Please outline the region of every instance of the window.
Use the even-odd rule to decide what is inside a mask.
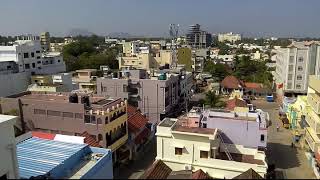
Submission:
[[[25,64],[25,69],[30,69],[30,64]]]
[[[103,139],[102,135],[103,134],[98,134],[98,141],[102,141],[102,137]]]
[[[302,76],[300,75],[298,75],[297,78],[297,80],[302,80]]]
[[[203,128],[207,128],[207,124],[203,124]]]
[[[182,155],[182,148],[177,148],[176,146],[175,151],[175,155]]]
[[[46,110],[38,109],[34,109],[34,114],[40,114],[45,115],[46,114]]]
[[[31,52],[31,56],[33,59],[35,55],[34,52]]]
[[[127,85],[123,85],[123,92],[127,92],[128,90],[128,89]]]
[[[11,66],[7,66],[8,71],[10,68],[11,70]]]
[[[79,119],[83,119],[83,114],[81,113],[75,113],[75,118]]]
[[[204,151],[200,150],[200,158],[208,158],[208,153],[209,155],[208,151]]]
[[[90,115],[85,115],[84,118],[84,122],[86,123],[90,123]]]
[[[41,64],[41,61],[37,61],[37,64]]]
[[[35,63],[32,63],[32,68],[35,68]]]
[[[287,89],[292,89],[292,83],[287,83]]]
[[[260,141],[263,142],[265,141],[265,135],[262,134],[260,137]]]
[[[109,123],[108,122],[108,116],[106,116],[105,119],[105,124]]]
[[[37,59],[40,59],[40,56],[37,56]]]
[[[289,71],[293,71],[293,65],[289,65]]]
[[[58,60],[58,63],[60,63],[60,60]]]
[[[302,66],[298,66],[298,71],[302,71],[303,70]]]
[[[36,53],[40,53],[40,51],[36,51]]]
[[[98,118],[97,120],[97,124],[102,124],[102,122],[101,118]]]
[[[292,80],[292,76],[294,76],[292,74],[288,74],[288,80]]]
[[[289,62],[292,63],[294,63],[294,56],[290,56],[289,58]]]
[[[71,112],[63,112],[62,115],[64,117],[73,118],[73,113]]]
[[[299,62],[303,62],[303,57],[299,57],[298,60]]]
[[[23,55],[24,58],[29,58],[29,54],[28,53],[24,53],[24,57]]]
[[[47,113],[48,116],[61,116],[61,112],[60,111],[56,111],[48,110]]]
[[[296,89],[301,89],[301,85],[299,84],[297,84],[296,87]]]

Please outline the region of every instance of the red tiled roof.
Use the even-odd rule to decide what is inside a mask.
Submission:
[[[247,107],[247,103],[244,101],[237,98],[236,98],[226,101],[226,108],[224,109],[228,110],[232,110],[230,111],[234,110],[235,107]]]
[[[262,177],[255,171],[251,168],[249,169],[248,170],[233,178],[234,179],[263,179],[263,177]]]
[[[263,85],[260,83],[245,82],[245,86],[246,88],[255,89],[259,89],[263,88]]]
[[[211,177],[200,169],[192,173],[192,179],[213,179]]]
[[[160,160],[156,160],[144,173],[140,178],[141,179],[166,179],[172,171],[172,169],[167,166],[164,162]]]
[[[150,130],[147,128],[146,128],[137,136],[136,137],[134,141],[135,141],[135,144],[142,144],[145,139],[149,137],[150,133]]]
[[[138,109],[136,107],[129,105],[128,104],[127,109],[128,118],[133,115],[137,112],[138,112]]]
[[[136,133],[140,131],[141,129],[145,127],[148,122],[148,119],[143,115],[139,112],[136,112],[136,113],[128,118],[128,125],[129,131]]]
[[[240,80],[235,77],[235,76],[230,75],[226,77],[222,80],[221,85],[222,87],[230,89],[236,89],[240,88],[244,86],[244,83]]]
[[[101,147],[97,141],[95,141],[97,140],[93,138],[89,133],[85,131],[86,132],[84,132],[79,136],[85,137],[84,142],[85,143],[91,146],[96,147]]]
[[[54,134],[46,133],[42,132],[32,131],[31,133],[33,137],[36,137],[44,139],[54,140],[54,139],[56,135]]]

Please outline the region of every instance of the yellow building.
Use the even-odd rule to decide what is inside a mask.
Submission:
[[[267,167],[265,160],[266,157],[264,152],[253,148],[247,148],[241,145],[227,144],[224,143],[221,137],[218,129],[214,129],[193,127],[185,127],[176,119],[165,118],[158,126],[156,135],[157,137],[157,155],[156,160],[161,160],[174,171],[187,170],[196,171],[200,169],[209,175],[214,178],[225,178],[230,179],[237,176],[251,168],[253,169],[263,177],[266,173]]]
[[[306,113],[308,110],[309,112],[310,107],[307,101],[307,96],[298,96],[296,101],[292,104],[289,104],[288,107],[287,115],[291,129],[304,129],[304,121],[301,120],[304,119],[305,119]]]
[[[309,85],[308,90],[307,101],[310,106],[310,109],[306,111],[306,122],[310,126],[306,128],[306,132],[305,139],[309,146],[312,151],[314,152],[318,151],[318,150],[320,143],[320,137],[319,139],[320,133],[320,76],[317,76],[313,75],[309,77]]]
[[[96,81],[97,77],[96,74],[97,70],[95,69],[83,69],[79,70],[76,70],[76,75],[73,79],[73,82],[79,85],[79,90],[87,92],[91,92],[95,93],[96,91]]]

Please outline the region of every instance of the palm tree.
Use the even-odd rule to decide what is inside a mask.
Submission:
[[[210,106],[212,108],[220,108],[225,107],[225,101],[224,103],[221,99],[221,96],[220,95],[216,95],[215,92],[211,91],[209,91],[206,93],[206,97],[204,101],[204,104]]]

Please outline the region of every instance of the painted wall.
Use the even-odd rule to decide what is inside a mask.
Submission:
[[[20,72],[22,73],[4,74],[0,75],[0,82],[1,86],[0,91],[0,97],[3,97],[15,94],[20,93],[27,90],[28,86],[30,83],[30,73],[26,72]]]
[[[15,137],[13,125],[15,124],[16,118],[17,117],[12,116],[0,115],[0,134],[1,132],[0,139],[0,176],[6,174],[8,179],[19,179],[18,166],[16,150]]]

